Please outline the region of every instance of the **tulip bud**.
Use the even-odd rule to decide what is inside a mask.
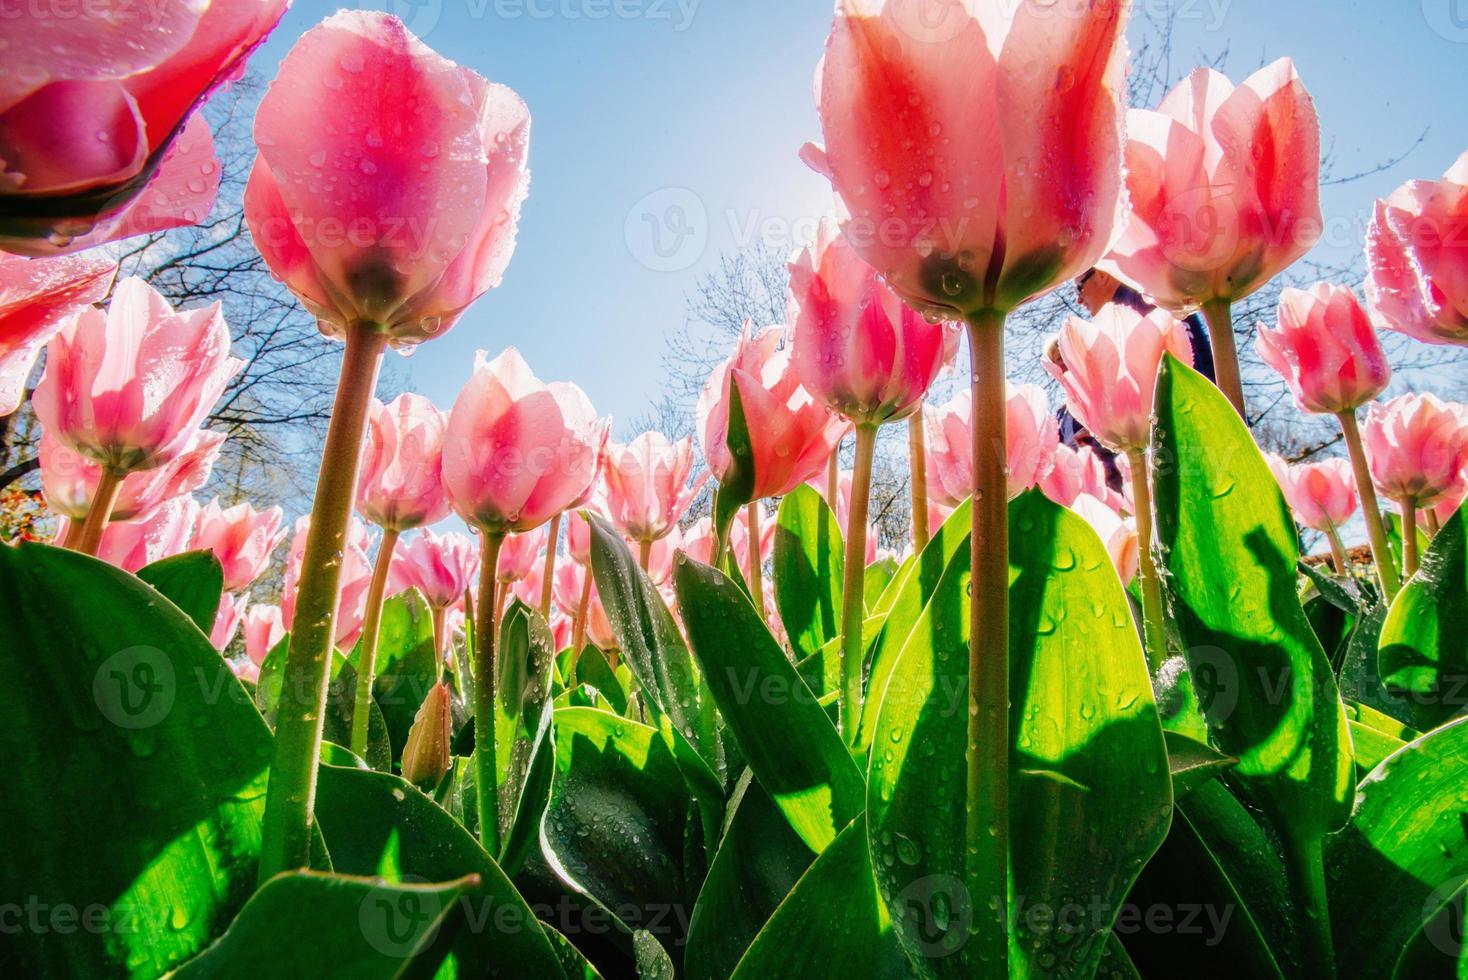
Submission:
[[[1262,359],[1283,376],[1302,411],[1333,414],[1352,411],[1376,397],[1387,386],[1392,373],[1370,318],[1348,287],[1319,283],[1307,291],[1290,288],[1282,290],[1277,329],[1259,328],[1258,351]]]
[[[425,791],[432,791],[444,777],[451,765],[451,727],[450,694],[448,687],[441,681],[432,688],[417,712],[402,753],[402,777]]]

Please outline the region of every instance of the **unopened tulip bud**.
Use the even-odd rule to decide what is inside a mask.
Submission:
[[[450,694],[448,687],[442,681],[432,688],[417,712],[402,753],[402,777],[426,791],[432,791],[448,771],[452,762]]]

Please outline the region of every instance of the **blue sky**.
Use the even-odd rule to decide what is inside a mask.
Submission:
[[[761,237],[782,250],[793,246],[830,202],[829,187],[796,159],[801,143],[820,136],[810,91],[832,12],[827,0],[370,0],[361,5],[398,13],[435,50],[519,91],[532,110],[531,189],[521,220],[518,248],[501,287],[481,299],[450,334],[423,346],[405,366],[405,382],[446,407],[468,374],[474,349],[517,345],[542,379],[579,382],[600,410],[626,422],[660,393],[664,339],[685,322],[685,296],[722,255]],[[1323,193],[1328,235],[1319,252],[1339,256],[1357,252],[1372,200],[1412,177],[1437,177],[1468,145],[1468,0],[1135,0],[1134,42],[1141,42],[1149,13],[1175,12],[1174,74],[1228,49],[1227,71],[1237,81],[1266,61],[1290,54],[1316,99],[1335,173],[1342,176],[1372,169],[1428,136],[1401,164]],[[293,40],[340,4],[297,0],[251,70],[268,78]]]

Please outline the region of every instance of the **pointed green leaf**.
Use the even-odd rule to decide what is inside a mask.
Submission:
[[[391,744],[396,754],[401,751],[418,710],[430,689],[438,682],[441,670],[434,637],[431,608],[415,588],[385,600],[382,612],[372,694],[383,714]],[[362,649],[360,641],[347,660],[355,670],[360,668]],[[355,704],[354,689],[349,700]]]
[[[1461,510],[1444,525],[1422,558],[1418,573],[1405,585],[1391,606],[1379,638],[1378,674],[1388,690],[1404,693],[1406,702],[1419,728],[1434,728],[1460,713],[1468,703],[1468,539]]]
[[[804,484],[782,499],[779,509],[774,541],[773,565],[776,606],[790,642],[798,656],[812,655],[840,635],[844,561],[844,547],[840,527],[832,510],[814,488]]]
[[[138,578],[152,586],[172,602],[194,622],[206,636],[211,633],[220,602],[223,588],[223,571],[212,551],[205,550],[182,553],[148,565],[137,571]]]

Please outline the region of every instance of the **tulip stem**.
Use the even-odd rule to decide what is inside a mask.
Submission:
[[[1153,551],[1153,532],[1154,524],[1149,470],[1145,450],[1133,447],[1127,453],[1133,480],[1133,489],[1135,501],[1135,516],[1139,547],[1139,573],[1143,602],[1143,627],[1147,650],[1147,659],[1154,675],[1167,660],[1167,645],[1161,584]]]
[[[360,758],[364,758],[367,748],[370,708],[375,672],[382,612],[391,562],[400,531],[385,528],[379,548],[367,597],[361,636],[361,657],[359,662],[349,748]]]
[[[971,547],[971,620],[970,624],[965,883],[976,913],[974,927],[979,955],[995,978],[1008,976],[1009,698],[1009,589],[1004,315],[986,310],[967,321],[971,356],[973,497]]]
[[[1349,563],[1338,529],[1332,527],[1326,532],[1334,564],[1339,575],[1344,576],[1348,575]]]
[[[1209,330],[1217,386],[1229,400],[1239,415],[1247,421],[1231,306],[1229,300],[1220,298],[1211,300],[1203,305],[1202,311]]]
[[[928,498],[924,420],[923,410],[920,405],[918,409],[908,420],[911,503],[911,530],[914,556],[921,554],[930,539],[928,524]]]
[[[1317,837],[1303,842],[1284,840],[1284,862],[1291,889],[1304,912],[1300,922],[1304,963],[1304,975],[1329,980],[1337,975],[1327,895],[1321,839]]]
[[[828,462],[826,480],[826,501],[834,513],[838,506],[840,486],[840,439],[832,449],[830,458]]]
[[[864,638],[862,629],[865,616],[864,591],[867,516],[877,429],[875,425],[857,425],[855,431],[855,454],[845,551],[842,621],[842,692],[839,715],[842,730],[852,746],[858,743],[863,705]]]
[[[762,622],[769,623],[765,607],[762,583],[762,558],[759,501],[749,502],[746,509],[747,523],[747,557],[749,578],[748,583],[752,600]]]
[[[1428,535],[1432,538],[1436,538],[1441,529],[1439,520],[1435,508],[1428,508],[1423,511],[1423,515]]]
[[[1354,411],[1341,412],[1339,418],[1352,466],[1373,556],[1384,599],[1389,603],[1400,589],[1400,583],[1388,541],[1358,424]]]
[[[555,567],[562,515],[558,513],[551,520],[548,534],[547,551],[543,568],[540,601],[540,613],[548,622],[550,617]]]
[[[434,607],[432,613],[432,622],[435,650],[439,660],[440,670],[448,663],[448,657],[446,629],[447,625],[447,607]]]
[[[125,475],[109,467],[103,468],[86,517],[76,538],[75,547],[79,552],[93,556],[97,554],[102,538],[121,490]]]
[[[357,483],[363,433],[387,339],[386,335],[365,324],[347,330],[341,372],[322,456],[297,595],[293,628],[282,684],[262,832],[259,880],[262,884],[281,872],[306,866],[310,859],[317,769],[339,599],[340,574]]]
[[[576,613],[573,623],[573,653],[572,657],[573,665],[580,655],[585,645],[585,640],[590,596],[592,585],[592,570],[588,567],[583,567],[584,576]]]
[[[1403,559],[1403,580],[1409,580],[1419,568],[1419,554],[1417,509],[1413,500],[1407,499],[1400,502],[1402,525]]]
[[[495,724],[497,679],[495,656],[497,620],[496,610],[497,566],[504,533],[483,531],[481,570],[475,627],[474,669],[475,731],[474,761],[479,832],[485,851],[497,858],[499,851],[499,810]]]
[[[639,542],[639,566],[644,573],[649,572],[651,555],[653,544],[652,540],[643,540]]]

